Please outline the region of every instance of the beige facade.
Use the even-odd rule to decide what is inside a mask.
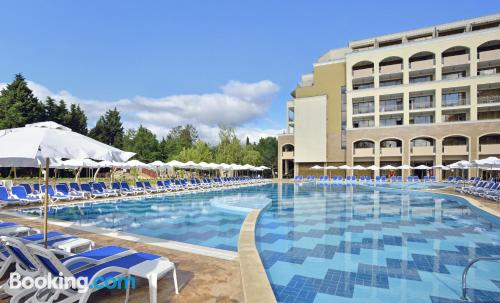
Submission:
[[[320,58],[314,65],[313,73],[302,76],[301,82],[291,96],[295,98],[287,103],[288,121],[288,134],[279,137],[279,142],[287,142],[288,149],[294,148],[295,154],[278,150],[280,166],[294,167],[294,175],[315,175],[326,174],[326,170],[310,171],[312,165],[371,165],[382,166],[387,164],[430,165],[449,164],[454,161],[465,159],[470,160],[495,155],[500,157],[500,15],[493,15],[422,29],[351,42],[347,48],[331,50]],[[326,104],[324,116],[321,112],[318,100],[324,100]],[[334,170],[333,174],[353,174]],[[437,177],[441,177],[440,170],[435,170]],[[354,173],[367,174],[372,172],[359,171]],[[415,172],[403,171],[404,176]],[[284,176],[281,168],[278,176]],[[321,129],[323,121],[326,129]]]

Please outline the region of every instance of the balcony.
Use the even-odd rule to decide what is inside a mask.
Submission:
[[[434,155],[435,151],[435,147],[433,146],[413,146],[411,149],[411,155],[418,156],[423,156]]]
[[[374,155],[374,148],[354,148],[354,155],[352,156],[359,157],[373,157]]]
[[[443,146],[443,155],[445,156],[450,155],[448,156],[461,155],[468,155],[468,146],[466,145],[450,145],[446,146]]]
[[[400,147],[382,147],[380,150],[380,156],[401,156],[402,154],[402,148]]]
[[[482,154],[496,154],[496,155],[500,154],[500,144],[480,144],[480,148],[479,152]]]
[[[294,152],[292,151],[288,151],[290,152],[282,152],[282,156],[281,158],[285,160],[292,159],[294,159]]]
[[[403,105],[402,103],[398,104],[392,104],[384,105],[381,101],[380,106],[380,112],[385,112],[402,111],[403,109]]]
[[[478,58],[480,62],[495,60],[500,60],[500,49],[492,49],[494,50],[490,50],[479,52],[478,54]]]
[[[372,68],[365,68],[363,69],[357,69],[352,71],[353,78],[360,78],[369,77],[373,76],[374,69]]]
[[[459,98],[461,99],[451,100],[442,100],[442,107],[446,107],[463,106],[468,105],[469,103],[468,99],[464,98]]]
[[[367,114],[374,113],[374,103],[362,103],[358,104],[354,103],[353,106],[353,114]]]
[[[460,55],[448,56],[442,58],[442,62],[443,66],[452,66],[457,65],[468,64],[470,59],[470,55],[468,54],[458,54]]]
[[[387,74],[398,73],[402,72],[403,66],[401,63],[395,63],[397,64],[386,65],[380,66],[380,74]]]
[[[434,59],[430,58],[432,59],[428,59],[410,62],[410,69],[415,70],[417,70],[430,69],[434,67]]]
[[[483,104],[496,103],[500,103],[500,96],[496,95],[498,96],[491,95],[493,96],[479,96],[478,99],[478,104]]]
[[[422,101],[418,102],[410,102],[410,110],[418,110],[433,109],[434,107],[434,102],[430,101]]]

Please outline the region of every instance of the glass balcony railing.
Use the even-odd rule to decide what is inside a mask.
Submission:
[[[374,107],[373,103],[369,103],[371,104],[365,104],[361,105],[353,104],[353,114],[362,114],[373,113],[374,111]]]
[[[428,109],[430,109],[434,108],[434,102],[432,101],[423,101],[411,102],[410,100],[410,110]]]
[[[398,111],[402,111],[403,109],[403,104],[391,104],[385,105],[381,103],[380,106],[380,112],[387,112]]]
[[[500,103],[500,95],[494,96],[496,95],[491,95],[493,96],[479,96],[478,99],[478,104],[499,103]]]
[[[460,98],[462,99],[458,99],[446,100],[447,99],[442,100],[442,107],[446,107],[461,106],[468,105],[469,103],[469,101],[465,98]]]

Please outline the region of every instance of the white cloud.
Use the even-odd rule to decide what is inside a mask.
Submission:
[[[246,126],[250,123],[264,117],[279,89],[276,84],[268,80],[264,80],[253,83],[247,83],[236,81],[230,81],[221,87],[219,92],[199,94],[172,95],[159,98],[152,98],[141,96],[116,100],[107,100],[87,99],[78,97],[65,90],[54,92],[39,83],[28,81],[29,86],[37,97],[44,101],[48,95],[57,100],[62,99],[69,103],[79,104],[85,111],[89,119],[89,126],[93,126],[98,118],[108,109],[116,107],[120,110],[125,127],[137,127],[142,124],[150,129],[160,137],[166,135],[172,127],[189,123],[195,125],[200,133],[200,137],[214,144],[218,139],[218,125],[223,124],[236,127],[238,136],[243,139],[248,136],[252,142],[262,137],[273,136],[282,131],[278,129],[263,129]],[[0,84],[0,89],[6,86],[5,82]]]

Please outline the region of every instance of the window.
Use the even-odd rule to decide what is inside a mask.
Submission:
[[[433,108],[434,106],[433,101],[433,97],[432,95],[428,95],[426,96],[422,96],[410,97],[410,109],[414,110],[417,109],[422,109]]]
[[[401,98],[396,98],[394,99],[381,100],[380,103],[380,112],[384,112],[397,111],[403,110],[403,99]]]
[[[434,141],[432,139],[424,138],[418,138],[420,139],[415,139],[411,141],[411,145],[414,147],[419,147],[432,146],[434,145]]]
[[[443,122],[452,122],[467,121],[467,114],[465,113],[455,113],[451,114],[443,114],[442,116]]]
[[[500,67],[489,67],[491,68],[479,69],[478,71],[478,75],[491,75],[495,74],[500,73]]]
[[[372,113],[374,112],[374,102],[372,101],[362,101],[364,102],[359,102],[353,103],[353,114],[357,114]]]
[[[374,120],[372,119],[362,119],[364,120],[359,120],[353,121],[353,128],[358,128],[373,127],[374,125]]]
[[[466,76],[466,71],[458,71],[460,72],[444,73],[443,72],[443,77],[442,75],[443,80],[450,80],[454,79],[465,78]]]
[[[402,125],[403,123],[403,118],[399,116],[393,116],[395,117],[388,116],[390,117],[385,117],[380,119],[380,126],[391,126]]]
[[[432,115],[416,115],[410,117],[410,124],[428,124],[433,123],[434,119],[434,116]]]
[[[354,143],[354,148],[374,148],[374,142],[370,141],[358,141]]]
[[[372,88],[374,87],[374,83],[372,82],[368,83],[358,84],[353,84],[353,90],[357,90],[364,89]]]
[[[402,80],[401,79],[397,79],[395,80],[390,80],[384,81],[380,81],[380,85],[381,87],[390,86],[400,85],[402,84]]]
[[[386,140],[381,142],[381,147],[384,148],[388,148],[401,147],[401,141],[397,140]]]
[[[417,83],[433,81],[433,76],[431,75],[425,75],[427,76],[422,76],[410,77],[409,82],[412,83]]]
[[[465,105],[467,102],[466,97],[466,93],[464,92],[458,92],[454,93],[442,94],[442,106],[446,107],[455,106]]]

